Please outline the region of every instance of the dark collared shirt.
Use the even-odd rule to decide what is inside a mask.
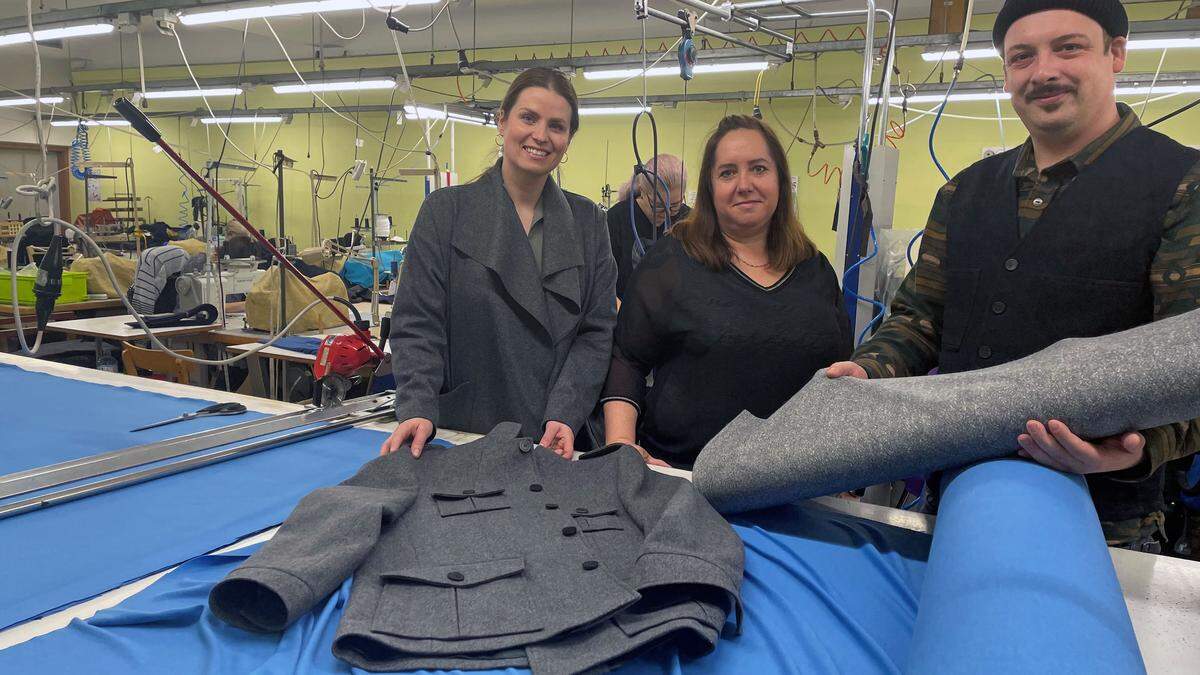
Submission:
[[[872,378],[923,375],[938,364],[945,291],[946,224],[956,183],[953,179],[939,190],[924,231],[919,259],[904,280],[891,305],[891,313],[874,336],[855,351],[853,358]],[[1150,281],[1154,302],[1155,321],[1200,307],[1200,162],[1189,170],[1177,188],[1165,219],[1162,241],[1150,268]],[[1037,169],[1031,140],[1027,140],[1020,150],[1014,171],[1018,192],[1018,224],[1022,236],[1030,230],[1056,196],[1087,166],[1096,160],[1121,137],[1142,123],[1127,105],[1118,102],[1119,122],[1076,154],[1042,171]],[[1164,463],[1200,449],[1200,419],[1144,430],[1148,458],[1129,479],[1146,478]]]

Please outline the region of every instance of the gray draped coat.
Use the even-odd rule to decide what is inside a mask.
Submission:
[[[483,434],[501,421],[519,422],[524,434],[539,438],[547,421],[561,421],[577,432],[597,400],[608,369],[615,316],[615,269],[603,212],[589,199],[563,191],[549,178],[543,190],[543,265],[539,272],[530,243],[502,181],[498,165],[473,183],[436,190],[425,199],[412,230],[393,310],[390,336],[398,421],[425,417],[441,427]]]

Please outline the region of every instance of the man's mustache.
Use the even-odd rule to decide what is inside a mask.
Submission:
[[[1063,93],[1073,93],[1075,88],[1065,85],[1045,85],[1040,87],[1032,88],[1025,92],[1024,97],[1027,101],[1032,101],[1038,99],[1051,97]]]

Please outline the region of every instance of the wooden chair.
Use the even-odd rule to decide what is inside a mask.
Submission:
[[[122,360],[124,364],[125,372],[130,375],[140,376],[139,370],[148,371],[152,374],[164,376],[170,381],[186,384],[190,382],[191,377],[196,368],[196,364],[184,361],[161,351],[134,346],[127,342],[123,342]],[[180,349],[177,353],[188,356],[193,356],[192,350]]]

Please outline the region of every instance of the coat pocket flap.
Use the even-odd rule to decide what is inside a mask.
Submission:
[[[594,532],[608,530],[621,530],[625,529],[617,508],[598,508],[592,509],[578,508],[571,514],[580,530],[584,532]]]
[[[510,558],[469,564],[406,568],[382,573],[381,577],[384,582],[414,582],[437,586],[461,588],[469,588],[493,581],[522,574],[525,567],[524,558]]]
[[[492,497],[500,495],[504,493],[504,489],[486,490],[460,489],[447,489],[443,488],[431,493],[433,498],[437,500],[462,500],[469,499],[473,497],[478,498]]]
[[[431,497],[434,501],[440,516],[445,517],[479,513],[506,509],[510,508],[509,498],[502,489],[441,488],[432,492]]]

